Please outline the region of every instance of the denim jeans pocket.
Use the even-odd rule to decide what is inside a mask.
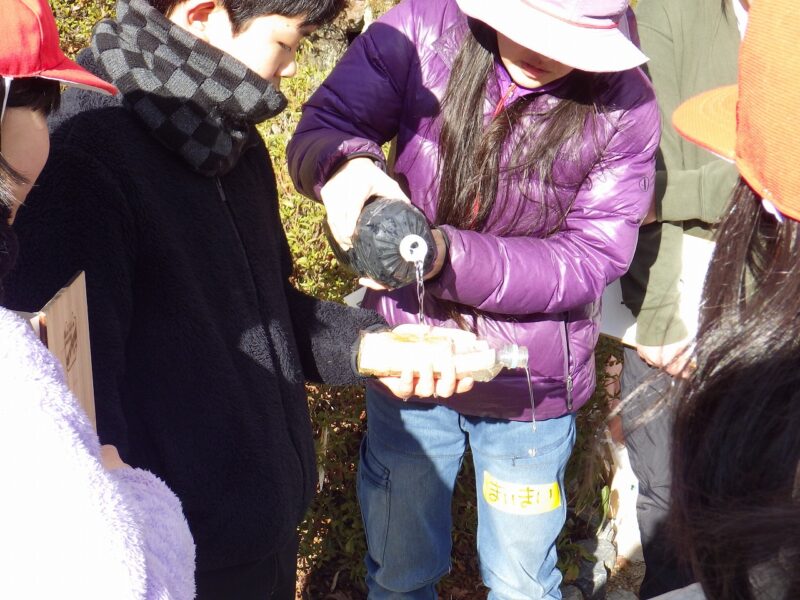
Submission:
[[[389,470],[381,464],[369,448],[368,437],[364,436],[360,446],[360,459],[358,470],[357,491],[369,555],[379,564],[383,564],[388,534],[390,507],[390,493]]]

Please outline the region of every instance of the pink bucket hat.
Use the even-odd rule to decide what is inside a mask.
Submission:
[[[621,29],[620,23],[625,17],[629,0],[457,0],[460,9],[467,15],[483,22],[520,45],[561,63],[583,71],[596,72],[609,72],[622,71],[639,66],[649,59],[632,43]]]

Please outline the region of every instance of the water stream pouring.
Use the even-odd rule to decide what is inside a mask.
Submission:
[[[424,264],[428,251],[428,244],[421,236],[414,234],[409,234],[402,239],[399,248],[401,256],[408,262],[414,264],[415,270],[416,288],[418,303],[418,318],[420,323],[425,323],[424,308]]]

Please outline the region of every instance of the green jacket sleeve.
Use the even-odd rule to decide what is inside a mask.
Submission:
[[[695,167],[684,153],[688,143],[682,140],[671,124],[671,115],[683,101],[686,88],[684,66],[681,62],[683,54],[692,50],[685,46],[685,37],[698,32],[686,32],[687,27],[709,28],[705,21],[694,22],[684,14],[680,20],[681,9],[663,0],[640,0],[636,13],[643,52],[650,58],[646,68],[656,91],[662,122],[662,136],[658,155],[655,188],[656,213],[659,222],[641,229],[636,253],[631,269],[622,282],[624,301],[637,318],[637,344],[655,346],[677,342],[689,334],[679,315],[680,294],[679,285],[682,264],[683,222],[694,220],[710,223],[717,222],[724,210],[737,177],[736,168],[721,158]]]
[[[641,345],[657,346],[676,342],[688,336],[688,330],[679,315],[680,294],[678,285],[680,277],[683,227],[672,223],[654,223],[640,229],[638,246],[631,267],[621,283],[624,302],[637,318],[636,342]]]
[[[690,143],[683,141],[671,123],[671,115],[684,100],[683,91],[686,87],[679,58],[687,48],[683,48],[681,40],[688,32],[672,30],[674,25],[666,9],[666,3],[655,0],[644,0],[640,3],[637,15],[642,48],[650,60],[647,64],[647,69],[655,89],[662,118],[661,159],[657,168],[656,185],[656,201],[659,220],[668,221],[700,220],[707,223],[715,223],[721,217],[737,178],[737,172],[734,165],[722,159],[716,159],[698,168],[691,168],[685,162],[684,145]],[[685,23],[679,22],[677,26],[686,27]]]
[[[736,167],[720,158],[699,168],[688,170],[658,171],[656,175],[656,210],[658,221],[677,221],[699,220],[706,223],[715,223],[719,221],[732,195],[721,190],[733,190],[738,178]]]

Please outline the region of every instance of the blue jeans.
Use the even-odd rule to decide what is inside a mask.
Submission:
[[[481,573],[490,600],[560,599],[561,574],[556,567],[556,539],[565,521],[564,471],[575,440],[575,416],[571,415],[536,423],[535,432],[531,423],[465,416],[445,406],[402,402],[368,388],[367,397],[368,429],[362,442],[358,478],[358,495],[367,538],[367,582],[370,600],[437,600],[435,585],[450,569],[453,488],[468,443],[471,448],[476,476],[478,514],[477,542]]]

